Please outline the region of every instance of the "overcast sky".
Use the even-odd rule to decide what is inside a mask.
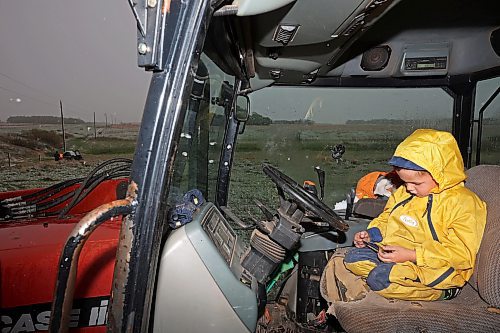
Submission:
[[[94,0],[78,1],[56,0],[0,0],[0,120],[4,122],[9,115],[59,115],[59,99],[63,101],[65,117],[77,117],[91,122],[95,111],[97,121],[103,121],[106,112],[109,122],[113,116],[120,122],[140,121],[151,74],[138,67],[136,56],[136,28],[135,21],[126,0]]]
[[[13,115],[50,115],[59,116],[59,99],[63,101],[65,117],[75,117],[92,122],[94,111],[98,122],[104,122],[106,113],[110,122],[140,122],[151,74],[138,67],[136,55],[136,25],[126,0],[94,0],[78,1],[56,0],[0,0],[0,122]],[[436,110],[449,110],[450,98],[437,88],[433,93],[405,94],[400,90],[389,92],[381,98],[372,92],[356,90],[346,90],[328,93],[318,100],[318,92],[291,99],[286,94],[287,90],[283,89],[277,96],[275,90],[258,92],[252,100],[252,110],[270,116],[275,119],[302,119],[309,109],[313,108],[313,120],[339,123],[349,119],[360,119],[364,117],[357,111],[371,109],[378,119],[385,113],[390,114],[394,110],[409,114],[420,113],[424,116],[441,116]],[[483,102],[499,84],[499,78],[487,84],[478,93],[478,103]],[[488,114],[499,116],[500,98],[497,98]],[[324,119],[330,111],[336,111],[336,118]],[[421,102],[434,97],[436,104]]]

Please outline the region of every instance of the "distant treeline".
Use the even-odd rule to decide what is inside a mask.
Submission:
[[[387,125],[391,124],[394,125],[409,124],[413,124],[421,122],[442,123],[450,123],[450,119],[373,119],[369,120],[348,120],[347,119],[346,124],[356,125],[354,124],[380,124]]]
[[[297,120],[275,120],[274,123],[277,124],[305,124],[310,125],[314,124],[314,121],[307,119],[299,119]]]
[[[273,123],[272,119],[268,117],[263,116],[255,112],[253,112],[249,117],[248,122],[247,120],[247,125],[269,125]]]
[[[372,124],[395,125],[416,125],[414,124],[431,126],[434,125],[449,125],[451,122],[451,120],[446,118],[434,119],[429,118],[427,119],[403,119],[405,120],[399,119],[382,119],[360,120],[347,120],[346,124],[356,125],[363,124]],[[482,123],[485,125],[495,124],[499,122],[499,118],[485,118]]]
[[[7,123],[19,123],[40,124],[60,124],[60,117],[50,116],[12,116],[7,119]],[[64,118],[65,124],[82,124],[86,123],[83,120],[75,118]]]

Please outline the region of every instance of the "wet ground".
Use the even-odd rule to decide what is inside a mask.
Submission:
[[[0,192],[11,191],[22,189],[37,188],[43,188],[70,179],[85,177],[100,163],[105,160],[96,159],[95,160],[77,161],[56,161],[52,160],[32,161],[12,162],[10,167],[4,164],[0,166]]]

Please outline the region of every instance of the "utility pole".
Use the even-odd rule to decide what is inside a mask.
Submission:
[[[97,138],[96,125],[96,115],[94,111],[94,135],[95,139]]]
[[[60,106],[61,122],[62,130],[63,148],[63,154],[66,150],[65,131],[64,125],[63,108],[62,104],[62,100],[60,100]]]
[[[105,112],[105,126],[106,130],[108,126],[107,123],[107,115]]]

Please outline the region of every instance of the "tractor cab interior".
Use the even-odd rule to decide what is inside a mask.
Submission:
[[[137,65],[152,73],[133,159],[113,161],[121,165],[66,184],[48,214],[25,218],[11,228],[58,228],[64,216],[64,231],[56,239],[51,235],[51,268],[45,280],[56,285],[53,299],[48,291],[35,302],[14,305],[2,319],[2,331],[9,331],[24,315],[19,308],[41,316],[35,327],[59,333],[77,325],[80,330],[131,332],[496,332],[500,326],[499,210],[500,124],[500,1],[479,0],[314,0],[227,0],[153,1],[129,1],[137,26]],[[421,127],[451,132],[456,140],[469,176],[466,185],[488,204],[487,226],[477,260],[476,271],[459,296],[449,301],[421,302],[393,301],[371,293],[360,301],[331,305],[321,295],[322,272],[338,250],[352,247],[355,233],[364,229],[382,208],[396,183],[377,182],[392,169],[387,163],[402,139]],[[374,171],[377,175],[371,188],[374,197],[357,196],[356,183]],[[19,281],[3,260],[2,284],[28,285],[30,280]],[[92,298],[93,304],[83,311],[84,325],[74,323],[74,309]],[[97,200],[82,200],[92,190],[80,189],[74,197],[67,193],[78,188],[77,182],[101,189],[93,193]],[[11,245],[2,252],[13,266],[19,253]],[[0,194],[1,201],[9,204],[20,193]],[[89,283],[93,270],[99,271],[99,283]],[[85,274],[77,273],[80,253]],[[52,309],[40,307],[52,301]],[[1,228],[5,236],[12,230]]]
[[[491,251],[498,239],[497,216],[493,207],[489,212],[487,230],[491,230],[480,251],[478,270],[461,295],[452,301],[428,302],[389,301],[373,294],[361,301],[338,305],[333,311],[338,322],[315,326],[322,309],[329,308],[319,291],[321,271],[335,249],[351,246],[354,233],[365,228],[373,216],[368,213],[374,203],[383,208],[384,200],[354,202],[353,188],[358,180],[371,171],[391,171],[387,163],[398,143],[417,128],[431,128],[453,132],[471,177],[467,185],[492,207],[498,199],[477,186],[478,182],[497,183],[499,158],[498,145],[492,143],[498,132],[498,103],[500,63],[498,5],[490,1],[473,2],[429,1],[299,1],[270,2],[244,1],[223,6],[215,11],[208,30],[201,62],[221,80],[210,77],[210,84],[228,82],[238,95],[249,96],[251,113],[245,122],[231,117],[231,110],[226,109],[227,120],[220,158],[210,158],[208,173],[218,169],[216,192],[205,192],[221,213],[217,223],[228,222],[223,236],[211,236],[217,247],[228,248],[236,238],[247,251],[224,252],[239,254],[237,279],[255,291],[259,320],[255,328],[258,332],[344,330],[348,332],[441,331],[494,331],[500,320],[494,309],[499,306],[498,279],[490,270],[499,271]],[[163,325],[176,320],[162,312]],[[209,136],[213,134],[213,121],[206,126]]]
[[[393,332],[398,331],[494,331],[500,320],[494,309],[500,300],[496,292],[499,281],[491,271],[498,262],[491,256],[499,231],[481,247],[477,274],[454,301],[426,302],[393,301],[371,294],[362,301],[343,304],[329,309],[337,315],[326,323],[318,319],[329,306],[320,293],[321,272],[336,249],[352,246],[354,233],[364,229],[385,203],[383,198],[356,201],[354,188],[358,180],[370,172],[390,172],[387,163],[398,143],[417,128],[430,128],[453,132],[467,167],[482,164],[492,164],[471,168],[467,185],[492,207],[499,198],[480,189],[477,182],[496,182],[500,155],[498,149],[498,102],[500,65],[498,4],[488,1],[436,2],[382,1],[241,1],[219,7],[211,19],[191,94],[174,168],[175,173],[170,198],[172,206],[191,188],[200,189],[206,200],[214,204],[197,223],[227,263],[227,275],[208,262],[205,250],[196,249],[212,276],[240,320],[239,329],[262,332],[299,331]],[[168,237],[163,252],[157,299],[154,323],[166,327],[184,327],[183,317],[174,304],[168,305],[167,286],[201,272],[177,271],[174,278],[166,267],[174,267],[172,251],[185,237],[196,243],[188,231],[196,224],[190,221],[183,232],[174,229],[175,243]],[[234,278],[254,292],[250,302],[237,307],[237,297],[223,282]],[[204,329],[207,320],[215,328],[222,323],[209,319],[222,316],[223,308],[216,313],[197,313],[204,321],[189,327],[194,331]],[[249,104],[223,103],[233,90],[239,96],[248,96]],[[497,218],[494,208],[489,212],[487,230],[496,230]],[[206,291],[213,289],[202,287],[196,292],[213,299]],[[236,112],[250,115],[238,120]],[[194,147],[204,154],[191,153]]]

